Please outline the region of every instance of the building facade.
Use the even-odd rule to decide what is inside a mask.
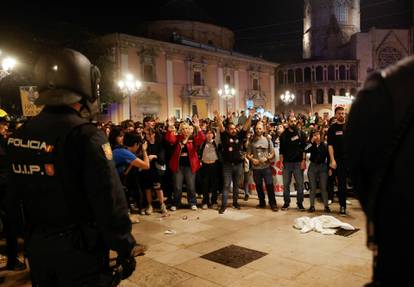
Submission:
[[[182,118],[190,117],[194,114],[198,114],[200,118],[212,117],[215,110],[225,114],[227,110],[232,111],[239,111],[245,109],[247,101],[251,101],[256,107],[262,107],[266,110],[274,112],[275,104],[275,78],[274,74],[277,64],[231,51],[234,40],[234,34],[229,29],[199,22],[181,21],[159,21],[151,24],[147,27],[148,35],[155,39],[139,37],[123,34],[110,34],[99,39],[99,43],[111,51],[111,61],[115,64],[114,81],[127,73],[131,73],[143,83],[142,88],[130,97],[131,103],[131,117],[133,121],[142,120],[143,116],[151,115],[164,120],[171,116]],[[109,106],[107,115],[103,116],[102,120],[110,120],[117,123],[129,118],[129,97],[125,97],[123,102]],[[218,91],[227,84],[235,88],[236,94],[233,98],[227,101],[220,97]]]
[[[331,111],[332,105],[332,96],[355,96],[370,73],[394,63],[403,58],[412,54],[413,44],[413,29],[371,29],[367,32],[360,32],[360,5],[359,0],[305,0],[304,5],[303,62],[280,65],[277,69],[276,101],[277,105],[276,110],[280,112],[288,110],[294,110],[300,112],[317,112],[321,113]],[[278,99],[287,89],[297,97],[293,103],[286,105]]]

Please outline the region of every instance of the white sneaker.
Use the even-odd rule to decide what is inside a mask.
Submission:
[[[328,200],[328,205],[331,205],[332,204],[332,200]]]
[[[151,215],[153,211],[152,205],[150,205],[146,208],[145,213],[147,215]]]
[[[203,210],[207,210],[208,209],[208,205],[207,204],[203,204],[202,207]]]
[[[197,211],[197,206],[196,205],[192,205],[191,208],[193,211]]]
[[[172,211],[176,211],[177,210],[176,206],[171,206],[170,210]]]
[[[165,204],[163,203],[161,206],[161,212],[162,214],[166,214],[167,213],[167,209]]]
[[[218,205],[217,204],[213,204],[211,208],[214,209],[218,209]]]
[[[352,205],[352,202],[348,200],[346,200],[346,204],[348,205]]]

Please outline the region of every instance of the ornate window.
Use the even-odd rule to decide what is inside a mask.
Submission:
[[[397,62],[403,58],[402,53],[398,50],[396,48],[387,46],[388,47],[385,47],[381,48],[378,54],[378,63],[380,68],[384,68],[388,66]]]
[[[155,63],[154,58],[150,56],[144,56],[142,59],[142,73],[143,78],[142,80],[146,82],[156,82]]]
[[[303,81],[303,74],[302,69],[298,68],[295,71],[295,79],[297,83],[302,83]]]
[[[304,70],[304,82],[307,83],[311,82],[311,69],[310,67],[306,67]]]
[[[289,84],[293,84],[294,82],[294,71],[290,69],[288,71],[288,82]]]
[[[339,80],[346,80],[346,67],[343,65],[342,64],[339,68]]]
[[[324,102],[324,91],[322,89],[318,89],[317,91],[316,100],[316,104],[323,104]]]
[[[204,86],[204,72],[203,65],[201,64],[192,64],[192,72],[191,76],[192,80],[192,85],[197,86]]]
[[[333,65],[329,65],[328,68],[328,80],[330,81],[334,81],[335,79],[335,67]]]
[[[258,79],[254,78],[256,79],[253,79],[253,84],[252,87],[253,85],[253,90],[259,90],[259,83]]]
[[[193,74],[193,85],[197,86],[201,86],[202,84],[202,82],[201,71],[194,71]]]
[[[252,90],[257,91],[261,90],[260,89],[260,82],[259,73],[255,72],[251,72],[250,74],[251,80],[251,84]]]
[[[228,73],[225,77],[225,83],[229,85],[231,85],[232,84],[231,77]]]
[[[351,65],[350,68],[350,80],[357,80],[357,70],[355,65]]]
[[[284,75],[283,71],[280,70],[278,73],[278,81],[281,86],[284,82]]]
[[[348,5],[347,0],[337,0],[335,3],[335,15],[337,19],[338,23],[342,24],[346,24],[348,21]]]
[[[316,81],[320,82],[323,81],[323,67],[321,66],[317,66],[316,69]]]
[[[140,67],[141,71],[140,72],[141,80],[145,82],[155,82],[157,81],[156,72],[156,61],[158,54],[156,50],[156,49],[149,47],[144,47],[137,53],[140,59]]]

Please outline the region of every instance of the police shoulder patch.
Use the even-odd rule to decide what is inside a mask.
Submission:
[[[108,142],[102,145],[101,146],[103,150],[105,155],[108,160],[112,160],[113,159],[112,150],[110,145]]]

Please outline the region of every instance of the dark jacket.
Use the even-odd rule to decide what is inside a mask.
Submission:
[[[394,232],[390,235],[390,230],[403,230],[406,226],[408,218],[412,218],[412,209],[414,205],[414,196],[412,179],[413,175],[411,167],[414,161],[414,97],[412,97],[414,68],[414,58],[408,58],[402,62],[385,70],[381,73],[375,73],[368,78],[363,89],[359,93],[351,109],[348,122],[346,140],[346,151],[353,182],[370,225],[374,226],[374,232],[369,234],[378,245],[378,254],[374,271],[374,280],[381,286],[414,286],[414,277],[412,259],[414,255],[414,249],[410,247],[412,243],[412,239],[404,233]],[[402,131],[402,135],[395,137]]]
[[[328,146],[325,142],[321,142],[318,147],[316,143],[310,143],[305,147],[305,151],[306,153],[310,153],[310,161],[313,163],[317,164],[321,164],[328,163],[329,154],[328,150]]]
[[[69,226],[77,226],[92,225],[96,226],[99,237],[105,242],[105,246],[122,254],[130,251],[135,241],[131,233],[131,227],[125,195],[115,168],[110,147],[105,135],[94,126],[85,121],[75,110],[69,107],[45,107],[41,113],[26,123],[8,140],[7,153],[10,159],[12,193],[16,193],[23,202],[28,223],[32,231],[43,230],[50,231],[63,229]]]
[[[303,159],[303,154],[306,142],[304,133],[299,130],[295,129],[293,132],[287,129],[280,135],[280,152],[279,150],[280,155],[283,155],[283,160],[286,162],[301,162]]]

